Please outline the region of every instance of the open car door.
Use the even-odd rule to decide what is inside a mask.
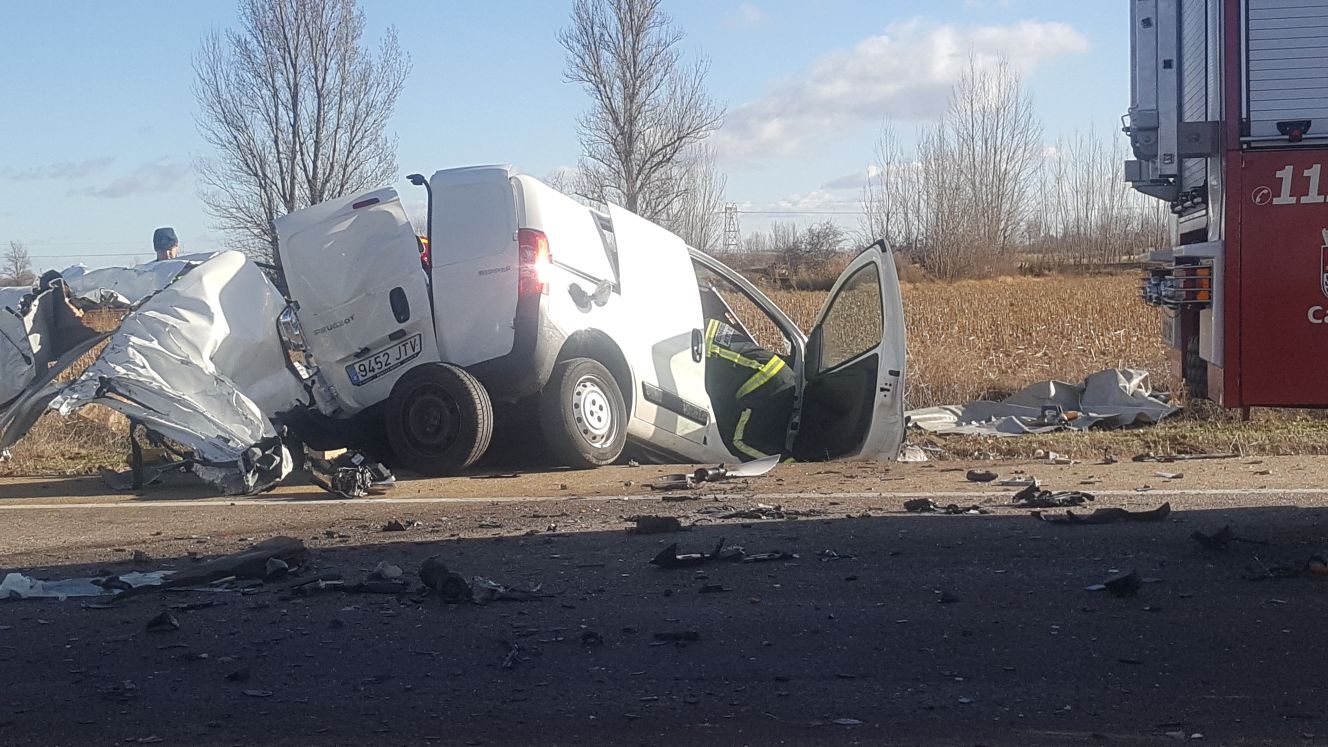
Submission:
[[[898,277],[889,248],[882,242],[875,243],[858,255],[838,278],[808,338],[805,361],[802,370],[802,402],[792,454],[801,461],[845,458],[894,460],[904,439],[903,390],[905,378],[905,331]]]

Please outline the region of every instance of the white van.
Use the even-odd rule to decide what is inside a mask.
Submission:
[[[320,427],[335,421],[362,427],[383,423],[397,461],[423,474],[449,474],[472,464],[487,448],[494,418],[491,401],[538,400],[538,426],[552,454],[567,466],[586,467],[613,463],[630,441],[637,453],[672,462],[730,462],[743,460],[724,445],[735,424],[719,422],[712,400],[734,393],[708,391],[703,334],[709,318],[725,317],[783,357],[798,379],[783,453],[802,459],[893,459],[903,439],[904,324],[896,273],[889,249],[881,242],[864,249],[840,276],[809,336],[743,277],[661,227],[617,206],[592,210],[536,179],[502,165],[440,170],[429,179],[428,250],[418,241],[394,189],[383,189],[318,205],[276,219],[282,270],[291,303],[278,324],[293,366],[313,395]]]

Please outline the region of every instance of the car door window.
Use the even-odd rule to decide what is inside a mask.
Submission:
[[[826,312],[822,324],[820,358],[817,371],[822,372],[833,369],[877,348],[881,344],[884,326],[880,281],[876,265],[870,264],[858,270],[846,281]]]

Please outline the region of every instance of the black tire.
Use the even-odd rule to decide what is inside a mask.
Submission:
[[[557,463],[580,469],[608,465],[617,460],[623,451],[626,441],[628,415],[622,394],[615,379],[602,364],[590,358],[572,358],[556,364],[540,398],[541,427],[551,455]]]
[[[489,445],[493,428],[493,411],[487,392],[475,378],[465,371],[449,364],[432,363],[418,366],[410,370],[397,381],[386,404],[385,421],[389,443],[400,464],[423,475],[432,477],[453,474],[471,465],[481,457]]]

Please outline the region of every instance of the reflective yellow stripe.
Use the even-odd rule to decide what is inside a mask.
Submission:
[[[734,447],[743,454],[755,458],[760,458],[768,455],[745,444],[743,440],[745,431],[745,427],[752,412],[750,408],[744,410],[737,423],[734,435]]]
[[[715,345],[712,354],[741,366],[747,367],[759,371],[763,368],[762,364],[758,361],[741,355],[720,345]]]
[[[752,375],[736,392],[735,398],[740,398],[751,393],[766,383],[783,369],[785,364],[781,357],[774,356],[757,373]]]
[[[719,321],[711,318],[708,322],[705,334],[705,348],[707,356],[712,355],[715,348],[714,339],[718,330]]]

